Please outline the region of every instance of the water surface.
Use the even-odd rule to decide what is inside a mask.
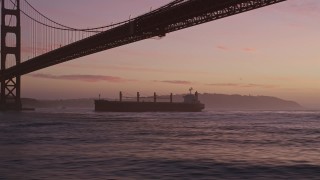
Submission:
[[[96,113],[88,109],[65,109],[61,110],[49,109],[42,109],[35,112],[9,113],[0,113],[0,179],[163,179],[320,179],[320,112],[314,111],[207,111],[200,113]]]

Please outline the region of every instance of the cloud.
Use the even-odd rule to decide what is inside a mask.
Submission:
[[[226,46],[220,45],[216,46],[217,49],[224,51],[231,51],[232,49]],[[246,48],[242,48],[241,51],[251,53],[256,52],[256,49],[254,48],[244,47]]]
[[[220,45],[219,45],[215,48],[226,51],[230,50],[228,47]]]
[[[205,73],[205,72],[189,70],[173,69],[165,69],[146,67],[128,66],[124,66],[118,65],[120,66],[114,65],[103,65],[87,64],[83,65],[77,64],[71,64],[65,63],[67,64],[62,64],[62,66],[73,68],[86,69],[90,68],[91,69],[106,69],[124,71],[145,72],[160,73],[175,73],[173,74],[182,73],[182,74],[189,73],[201,74]]]
[[[165,80],[163,81],[153,81],[155,82],[168,83],[173,84],[175,84],[188,85],[193,83],[189,81],[173,80]]]
[[[147,72],[161,72],[166,73],[170,72],[174,72],[176,71],[172,71],[163,69],[151,68],[143,67],[139,67],[121,66],[117,66],[109,65],[111,66],[101,65],[94,65],[90,64],[86,65],[72,64],[65,64],[65,66],[74,68],[89,69],[87,68],[96,69],[110,69],[114,70],[129,71]]]
[[[228,83],[215,83],[211,84],[207,84],[207,85],[212,86],[227,87],[231,87],[246,88],[276,88],[276,86],[275,85],[271,85],[255,84],[244,84]]]
[[[62,80],[74,80],[88,82],[96,82],[105,81],[115,83],[120,83],[134,81],[136,80],[125,79],[120,77],[111,76],[97,75],[59,75],[59,76],[48,74],[31,74],[30,76],[37,78],[49,79]]]
[[[254,48],[243,48],[242,50],[245,52],[251,53],[256,52],[256,49]]]
[[[249,88],[275,88],[278,87],[274,85],[270,85],[256,84],[244,84],[240,87]]]

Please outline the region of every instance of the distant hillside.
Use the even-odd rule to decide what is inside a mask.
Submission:
[[[255,109],[274,110],[299,109],[303,108],[299,104],[293,101],[289,101],[274,97],[264,96],[249,96],[235,95],[213,94],[201,94],[199,97],[200,101],[204,103],[208,108],[230,109]]]
[[[77,99],[59,100],[39,100],[27,98],[23,98],[22,101],[23,107],[27,107],[44,108],[65,108],[69,107],[78,108],[94,108],[94,99]]]
[[[236,95],[214,94],[210,94],[207,93],[203,94],[199,94],[199,98],[201,102],[205,104],[206,108],[211,109],[237,109],[242,110],[247,109],[256,110],[254,109],[265,110],[278,110],[299,109],[303,108],[299,104],[293,101],[289,101],[281,99],[275,97],[261,96],[248,96]],[[94,108],[94,99],[81,99],[59,100],[43,100],[27,99],[27,98],[22,101],[24,107],[47,108]],[[175,103],[183,101],[183,95],[174,95],[173,99]],[[164,98],[162,99],[170,98],[167,96],[163,96],[158,99]],[[168,99],[163,101],[169,101]],[[149,100],[152,101],[152,98]]]

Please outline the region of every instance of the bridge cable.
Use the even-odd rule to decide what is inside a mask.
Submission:
[[[166,9],[189,0],[175,0],[168,4],[161,7],[150,12],[132,19],[127,20],[119,22],[114,24],[97,27],[92,28],[88,28],[80,29],[67,26],[57,22],[51,19],[40,12],[26,0],[24,0],[31,8],[43,17],[51,22],[60,26],[62,26],[61,27],[58,27],[50,26],[41,22],[40,22],[33,18],[28,15],[23,11],[21,12],[36,22],[48,27],[63,30],[68,30],[79,31],[90,32],[99,33],[103,31],[93,31],[96,30],[112,27],[127,23],[131,21],[132,21],[136,20],[142,16],[150,15],[150,14]],[[9,0],[14,4],[16,4],[11,0]]]

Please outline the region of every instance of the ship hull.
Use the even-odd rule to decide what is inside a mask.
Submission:
[[[204,108],[204,104],[198,103],[189,104],[187,103],[181,103],[159,102],[124,102],[114,101],[100,100],[96,100],[95,103],[95,111],[102,112],[199,112],[203,110]]]

